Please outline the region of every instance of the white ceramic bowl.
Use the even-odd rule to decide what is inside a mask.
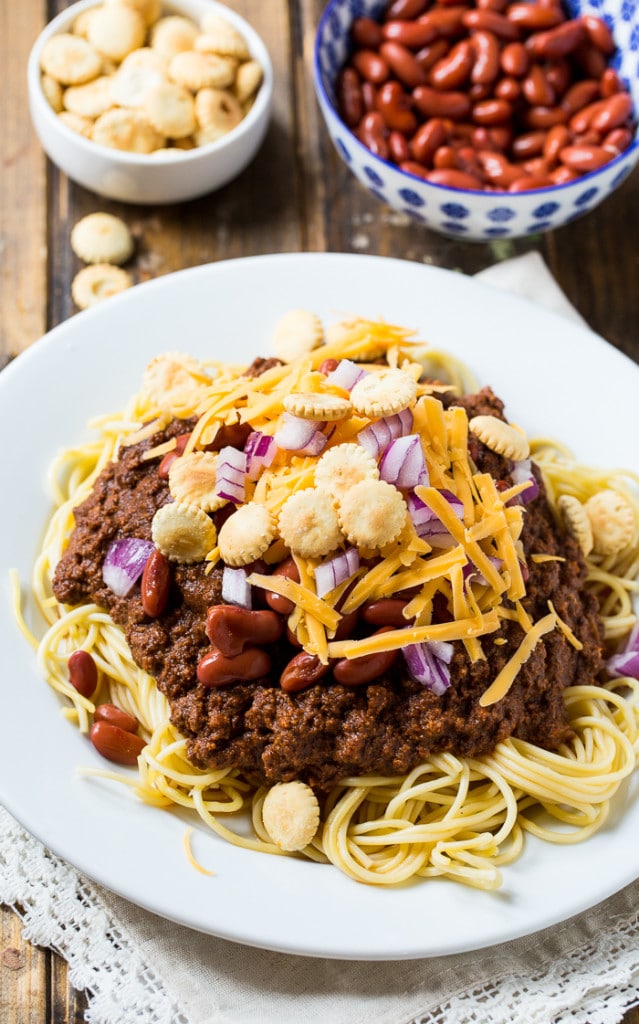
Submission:
[[[607,165],[570,183],[522,193],[469,191],[441,186],[406,173],[369,151],[344,124],[336,110],[335,81],[350,52],[349,34],[352,21],[361,16],[379,18],[389,0],[329,0],[317,29],[314,57],[314,84],[321,111],[331,138],[341,157],[358,180],[375,196],[398,211],[442,234],[460,239],[483,241],[498,238],[514,238],[551,230],[582,216],[600,203],[622,183],[639,160],[639,139],[637,133],[630,147]],[[612,62],[633,95],[635,112],[639,114],[639,0],[568,0],[566,7],[571,18],[583,13],[593,13],[604,18],[612,29],[618,49]]]
[[[183,14],[197,21],[207,12],[216,12],[225,17],[246,39],[251,56],[262,66],[264,77],[252,108],[238,126],[218,141],[169,157],[136,154],[109,148],[88,139],[66,126],[51,108],[41,89],[40,54],[44,43],[53,35],[67,30],[80,12],[100,4],[101,0],[81,0],[67,8],[49,23],[38,37],[30,53],[27,72],[30,112],[37,135],[48,157],[74,181],[103,196],[124,202],[144,204],[166,204],[188,200],[219,189],[238,175],[255,156],[264,138],[269,123],[273,92],[273,72],[268,50],[252,26],[229,8],[212,0],[181,0],[163,5],[165,13]]]

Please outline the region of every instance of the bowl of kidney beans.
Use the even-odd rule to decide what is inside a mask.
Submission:
[[[319,105],[331,139],[346,165],[370,192],[391,207],[443,235],[476,241],[520,237],[554,229],[592,210],[624,181],[639,160],[639,0],[330,0],[317,29],[314,57],[314,82]]]

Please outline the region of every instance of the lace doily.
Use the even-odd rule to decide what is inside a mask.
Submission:
[[[480,953],[399,964],[319,961],[242,948],[168,924],[105,893],[30,837],[4,810],[0,809],[0,900],[17,911],[24,924],[24,936],[34,944],[53,949],[68,961],[71,984],[88,994],[87,1024],[236,1024],[252,1021],[304,1024],[420,1024],[511,1024],[525,1012],[526,1024],[617,1024],[626,1010],[639,1003],[639,910],[639,883],[629,887],[601,907],[539,935]],[[112,912],[114,901],[125,915]]]

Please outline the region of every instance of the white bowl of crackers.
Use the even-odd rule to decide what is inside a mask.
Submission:
[[[166,5],[162,0],[80,0],[50,22],[35,42],[28,63],[29,103],[34,126],[43,148],[52,161],[73,180],[104,197],[131,203],[160,204],[184,201],[217,190],[237,176],[256,155],[268,127],[273,97],[273,69],[266,46],[251,25],[228,7],[213,0],[180,0]]]

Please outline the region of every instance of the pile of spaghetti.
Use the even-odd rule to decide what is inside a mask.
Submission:
[[[639,570],[639,518],[633,473],[585,468],[560,443],[526,438],[487,389],[477,412],[472,376],[452,356],[423,348],[407,330],[380,322],[355,321],[300,336],[282,360],[263,362],[258,371],[171,354],[154,359],[127,410],[92,422],[97,440],[63,452],[50,469],[56,509],[50,519],[30,589],[49,628],[36,640],[25,624],[16,580],[16,612],[37,653],[41,673],[64,699],[63,714],[88,734],[96,706],[108,701],[136,718],[145,743],[135,772],[91,771],[127,783],[148,804],[192,808],[215,833],[242,847],[277,854],[300,848],[278,840],[269,827],[264,805],[291,777],[229,761],[228,752],[187,727],[196,705],[219,717],[237,687],[232,679],[212,684],[204,668],[210,637],[202,623],[199,657],[191,667],[188,713],[179,714],[179,701],[134,659],[124,630],[101,602],[60,603],[51,584],[77,529],[75,510],[89,500],[113,462],[136,450],[147,474],[170,455],[178,465],[150,516],[145,544],[155,544],[174,568],[184,561],[204,578],[221,573],[223,600],[247,608],[268,590],[287,601],[288,657],[303,651],[319,671],[310,688],[348,690],[335,665],[389,654],[390,678],[371,681],[413,701],[427,701],[429,729],[455,693],[458,669],[487,681],[458,725],[461,751],[446,738],[404,771],[371,771],[334,778],[335,766],[301,772],[320,814],[299,852],[316,861],[330,861],[356,880],[388,886],[415,877],[443,876],[488,890],[501,885],[500,867],[520,856],[526,832],[556,844],[581,841],[603,826],[620,783],[634,770],[639,744],[639,676],[633,595]],[[521,679],[550,640],[567,651],[573,678],[547,680],[548,693],[535,693],[540,719],[559,692],[562,718],[544,744],[514,714],[489,717],[512,698]],[[575,593],[572,625],[549,598],[536,619],[525,609],[530,575],[568,561],[576,563],[584,585]],[[399,597],[404,624],[335,637],[344,616]],[[548,502],[564,552],[524,549],[522,538],[536,501]],[[69,657],[79,649],[91,654],[100,675],[96,693],[85,697],[69,682]],[[360,506],[388,500],[381,515],[355,515],[348,494],[361,487]],[[238,447],[215,445],[216,435],[242,424],[247,428]],[[254,835],[222,823],[249,811]],[[278,689],[278,672],[266,681],[241,678],[238,686]],[[300,707],[310,691],[300,684],[281,698]],[[295,578],[271,573],[288,558],[295,562]],[[139,603],[139,582],[132,582],[125,600]],[[195,556],[188,524],[200,524]],[[492,723],[494,738],[480,736],[481,722]],[[590,629],[588,658],[578,629]],[[204,484],[207,454],[216,465]],[[179,451],[175,438],[189,435]],[[136,609],[136,629],[145,621]]]

